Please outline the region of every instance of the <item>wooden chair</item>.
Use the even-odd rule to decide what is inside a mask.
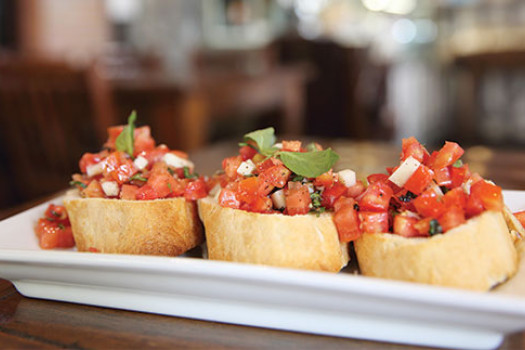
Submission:
[[[106,128],[114,123],[113,108],[109,90],[93,69],[75,69],[63,63],[46,62],[12,58],[0,60],[0,160],[2,164],[0,178],[7,178],[9,192],[7,198],[0,199],[0,206],[11,205],[37,197],[49,194],[67,187],[71,174],[78,171],[78,161],[85,151],[97,152],[106,138]]]

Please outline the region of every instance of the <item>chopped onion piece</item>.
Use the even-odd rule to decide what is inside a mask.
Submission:
[[[353,170],[347,169],[338,172],[339,181],[343,183],[346,187],[350,187],[355,185],[356,183],[356,174]]]
[[[275,192],[271,195],[271,197],[273,204],[276,209],[284,209],[286,205],[284,191],[282,189]]]
[[[113,197],[118,196],[119,192],[119,186],[117,182],[115,181],[105,181],[101,183],[101,186],[105,194],[109,197]]]
[[[86,167],[86,173],[88,177],[92,177],[103,173],[104,167],[104,162],[102,161],[100,162]]]
[[[166,164],[175,168],[180,168],[187,167],[191,169],[193,169],[194,165],[192,162],[186,159],[180,157],[172,153],[167,153],[163,156],[163,160]]]
[[[253,171],[256,167],[252,160],[248,159],[248,160],[242,162],[239,166],[237,170],[237,173],[243,176],[251,175]]]
[[[134,164],[137,169],[142,170],[148,165],[148,160],[142,156],[138,156],[134,161]]]
[[[399,167],[389,178],[390,181],[395,184],[399,187],[403,187],[407,181],[413,174],[421,164],[420,162],[411,156],[410,156],[403,161],[403,162]]]

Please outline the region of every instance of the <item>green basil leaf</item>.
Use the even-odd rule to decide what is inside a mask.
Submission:
[[[135,180],[145,182],[149,181],[148,180],[147,178],[143,177],[141,173],[136,173],[138,174],[134,174],[131,178],[130,176],[130,180]]]
[[[116,150],[125,152],[133,157],[134,149],[134,136],[135,122],[137,117],[136,115],[136,111],[132,111],[128,119],[128,125],[124,127],[123,131],[119,135],[116,140]]]
[[[463,165],[463,163],[461,159],[459,159],[453,164],[452,165],[453,167],[458,168],[462,167]]]
[[[269,151],[274,149],[271,147],[276,143],[275,131],[273,127],[269,127],[269,128],[257,130],[249,133],[244,136],[245,141],[250,140],[254,141],[257,145],[258,151],[264,154]]]
[[[72,186],[80,186],[82,188],[86,188],[87,186],[87,185],[79,181],[71,181],[68,183]]]
[[[183,170],[185,178],[190,179],[198,178],[200,176],[196,173],[191,173],[189,167],[185,166],[184,168],[183,166]]]
[[[295,174],[310,178],[316,177],[330,170],[340,157],[330,148],[322,151],[308,152],[280,152],[279,156],[284,165],[290,169]]]

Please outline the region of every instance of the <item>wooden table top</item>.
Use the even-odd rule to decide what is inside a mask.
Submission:
[[[0,279],[0,348],[193,348],[236,349],[254,348],[258,349],[275,348],[314,349],[324,348],[367,349],[430,349],[425,347],[419,347],[282,331],[210,322],[174,317],[28,298],[21,296],[9,281]],[[525,189],[525,151],[506,151],[477,147],[468,150],[464,158],[474,169],[507,189]],[[385,167],[395,164],[398,158],[399,147],[384,144],[352,143],[345,141],[330,141],[330,145],[340,154],[339,168],[355,168],[359,175],[375,172],[382,172]],[[202,174],[211,173],[220,166],[222,158],[235,152],[236,144],[228,143],[204,149],[190,154]],[[525,349],[525,331],[507,336],[499,349]],[[2,213],[4,217],[20,208]]]

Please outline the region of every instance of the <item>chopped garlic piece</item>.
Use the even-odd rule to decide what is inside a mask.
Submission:
[[[148,165],[148,160],[145,158],[141,156],[139,156],[134,160],[134,164],[137,169],[142,170]]]
[[[92,177],[103,173],[104,167],[104,161],[97,163],[86,167],[86,173],[88,177]]]
[[[413,174],[421,164],[420,162],[411,156],[407,157],[395,172],[389,177],[389,180],[395,184],[399,187],[403,187],[407,181]]]
[[[282,189],[275,192],[271,195],[271,197],[273,204],[276,209],[284,209],[286,205],[284,191]]]
[[[243,176],[251,175],[253,171],[256,167],[252,160],[248,159],[248,160],[242,162],[239,166],[237,170],[237,173]]]
[[[193,169],[194,165],[192,162],[186,159],[180,157],[172,153],[166,153],[163,157],[162,159],[166,164],[175,168],[180,168],[187,167],[191,169]]]
[[[356,183],[356,174],[353,170],[347,169],[338,172],[339,181],[343,183],[346,187],[350,187],[355,185]]]
[[[119,186],[117,182],[115,181],[105,181],[101,183],[101,186],[105,194],[109,197],[114,197],[119,195]]]

